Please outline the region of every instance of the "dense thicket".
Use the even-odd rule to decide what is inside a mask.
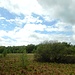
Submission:
[[[75,63],[75,55],[74,57],[75,53],[75,46],[70,44],[69,42],[69,44],[65,42],[59,43],[61,42],[49,43],[51,42],[47,42],[45,43],[39,44],[35,53],[35,60],[45,62],[56,62],[67,63],[71,62],[69,63]]]

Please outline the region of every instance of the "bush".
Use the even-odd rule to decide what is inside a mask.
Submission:
[[[26,52],[26,51],[25,49],[21,56],[21,64],[22,68],[27,69],[28,64],[29,64]]]
[[[46,62],[50,61],[50,47],[49,49],[50,46],[44,44],[40,44],[37,48],[37,49],[34,56],[35,60],[45,62],[43,61],[48,61]]]
[[[58,62],[63,61],[66,59],[61,60],[63,59],[61,58],[65,58],[63,57],[67,55],[67,50],[66,46],[62,43],[47,43],[46,41],[46,43],[38,45],[37,49],[35,53],[34,57],[36,61],[47,62],[55,62],[60,61]]]
[[[7,52],[7,50],[5,48],[2,54],[4,58],[5,56],[6,58]]]
[[[62,57],[58,60],[55,62],[60,63],[66,63],[69,64],[67,63],[74,64],[75,62],[75,56],[64,56]]]

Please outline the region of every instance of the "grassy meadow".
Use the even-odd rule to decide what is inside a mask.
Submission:
[[[23,68],[22,65],[20,58],[21,60],[21,54],[17,53],[19,54],[16,53],[14,54],[9,54],[5,57],[1,57],[1,54],[0,57],[0,75],[75,75],[75,64],[66,64],[58,63],[60,64],[56,63],[46,63],[38,62],[34,61],[34,54],[27,54],[28,60],[28,64],[26,68]]]

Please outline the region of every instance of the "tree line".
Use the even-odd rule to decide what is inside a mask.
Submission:
[[[26,46],[10,46],[6,47],[4,46],[0,46],[0,53],[2,53],[4,57],[5,56],[7,55],[5,54],[12,53],[23,53],[25,49],[26,51],[26,53],[34,53],[34,60],[44,62],[56,62],[61,63],[59,62],[64,63],[75,63],[75,45],[71,44],[72,43],[60,42],[48,42],[46,41],[37,45],[30,44]]]
[[[38,47],[36,45],[30,44],[26,46],[10,46],[6,47],[4,46],[0,46],[0,53],[3,53],[3,51],[7,51],[7,53],[23,53],[23,52],[25,49],[27,53],[31,53]]]
[[[63,43],[59,42],[52,42],[54,43],[50,42],[44,42],[37,45],[31,44],[30,44],[26,46],[25,45],[21,46],[10,46],[4,47],[6,46],[0,46],[0,53],[2,53],[5,49],[7,52],[8,53],[22,53],[25,49],[27,53],[33,53],[37,51],[39,46],[40,48],[41,47],[41,49],[40,51],[44,49],[43,48],[47,50],[45,51],[50,50],[51,47],[52,51],[56,53],[56,51],[61,50],[59,51],[63,51],[62,54],[64,51],[64,49],[66,53],[67,51],[67,54],[75,54],[75,45],[70,44],[72,43],[62,42]],[[40,46],[45,46],[43,47]],[[62,49],[62,47],[63,47],[63,48]]]

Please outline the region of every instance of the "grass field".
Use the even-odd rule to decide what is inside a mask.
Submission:
[[[34,55],[32,54],[27,54],[29,63],[27,67],[27,68],[24,69],[21,65],[21,59],[20,61],[21,54],[9,54],[5,57],[3,57],[1,58],[0,56],[0,75],[75,75],[75,64],[63,64],[59,63],[61,64],[55,63],[45,63],[37,62],[33,61],[33,59]]]

